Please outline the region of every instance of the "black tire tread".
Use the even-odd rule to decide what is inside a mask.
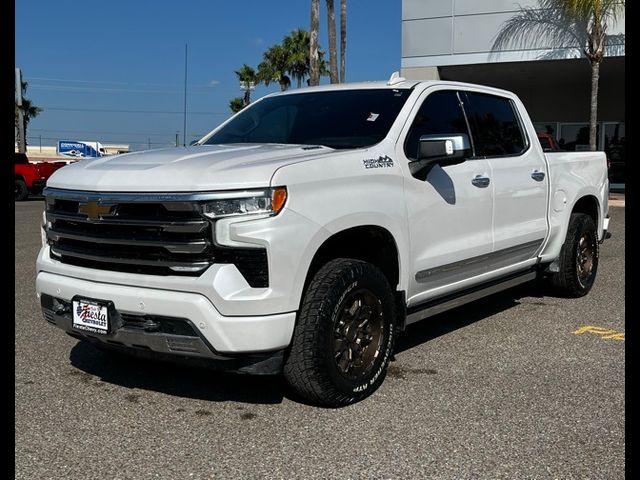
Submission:
[[[599,256],[599,244],[597,240],[597,229],[592,218],[589,215],[581,213],[571,213],[567,235],[559,256],[559,271],[554,273],[550,277],[550,282],[556,293],[561,296],[572,298],[577,298],[585,295],[590,291],[591,285],[586,289],[579,283],[575,269],[575,254],[576,242],[579,237],[581,232],[586,229],[592,229],[596,237],[595,248],[595,253],[596,263]],[[596,265],[594,275],[597,271],[597,262]]]
[[[323,310],[332,304],[332,297],[341,295],[340,280],[350,275],[354,278],[354,274],[359,275],[377,276],[388,285],[387,279],[381,271],[372,265],[355,259],[338,258],[330,261],[319,270],[310,283],[304,297],[299,316],[299,320],[294,332],[291,350],[284,366],[284,375],[291,386],[298,394],[314,403],[329,406],[339,406],[346,405],[365,397],[373,391],[366,391],[361,394],[346,395],[336,389],[322,368],[322,354],[318,346],[323,332],[333,327],[329,322],[322,322]],[[384,372],[380,377],[380,382],[384,377]],[[388,291],[391,296],[390,286]]]
[[[24,180],[18,178],[16,179],[15,180],[16,186],[20,187],[19,188],[19,192],[17,196],[15,198],[16,201],[22,201],[26,199],[28,197],[29,193],[28,189]]]

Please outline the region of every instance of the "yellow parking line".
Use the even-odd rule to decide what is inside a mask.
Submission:
[[[588,325],[579,328],[572,333],[576,334],[591,333],[601,336],[602,339],[625,340],[625,333],[610,329],[602,327]]]

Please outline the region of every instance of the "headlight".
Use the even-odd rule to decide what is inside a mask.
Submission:
[[[46,204],[45,206],[45,211],[42,212],[41,238],[42,246],[44,248],[47,244],[47,237],[46,232],[49,227],[49,223],[47,222],[46,213]]]
[[[205,216],[212,219],[216,219],[234,216],[244,215],[267,214],[274,215],[278,214],[285,204],[287,196],[287,192],[285,187],[279,187],[275,188],[269,188],[225,193],[218,199],[201,204],[201,213]]]

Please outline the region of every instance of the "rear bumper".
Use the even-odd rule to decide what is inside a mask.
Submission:
[[[195,350],[188,355],[203,357],[221,355],[250,354],[280,350],[288,346],[291,340],[296,316],[296,312],[259,316],[222,316],[206,297],[200,294],[102,283],[40,271],[36,278],[36,293],[42,300],[43,294],[68,303],[76,296],[113,302],[117,314],[132,317],[161,317],[187,320],[198,338],[187,343]],[[184,351],[172,351],[166,336],[141,330],[130,332],[125,327],[122,331],[116,330],[111,339],[126,346],[141,345],[155,352],[184,355]],[[71,314],[70,309],[62,319],[54,318],[54,323],[61,328],[79,335],[92,335],[82,332],[77,332],[71,328]],[[93,334],[99,342],[108,343],[106,336]]]
[[[604,241],[605,240],[611,238],[612,234],[611,233],[608,229],[609,229],[609,223],[610,217],[608,216],[603,219],[603,232],[602,237],[599,242],[599,243],[603,243]]]

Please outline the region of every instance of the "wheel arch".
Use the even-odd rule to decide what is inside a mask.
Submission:
[[[314,275],[328,262],[336,258],[352,258],[368,262],[380,269],[388,280],[395,297],[398,310],[398,322],[401,329],[404,325],[404,321],[406,309],[406,295],[404,291],[399,291],[395,289],[400,288],[401,260],[400,250],[395,237],[388,229],[379,225],[367,224],[347,228],[334,233],[323,241],[316,251],[307,270],[306,276],[300,300],[301,305],[308,286]]]
[[[305,283],[305,289],[311,279],[320,268],[329,261],[336,258],[352,258],[368,262],[379,268],[384,273],[393,290],[399,283],[400,262],[398,244],[390,231],[383,227],[376,225],[361,225],[342,230],[331,235],[317,249],[308,268]]]
[[[589,215],[593,220],[596,227],[599,225],[601,207],[599,202],[596,196],[591,194],[587,194],[579,198],[574,204],[572,208],[571,213],[583,213]]]

